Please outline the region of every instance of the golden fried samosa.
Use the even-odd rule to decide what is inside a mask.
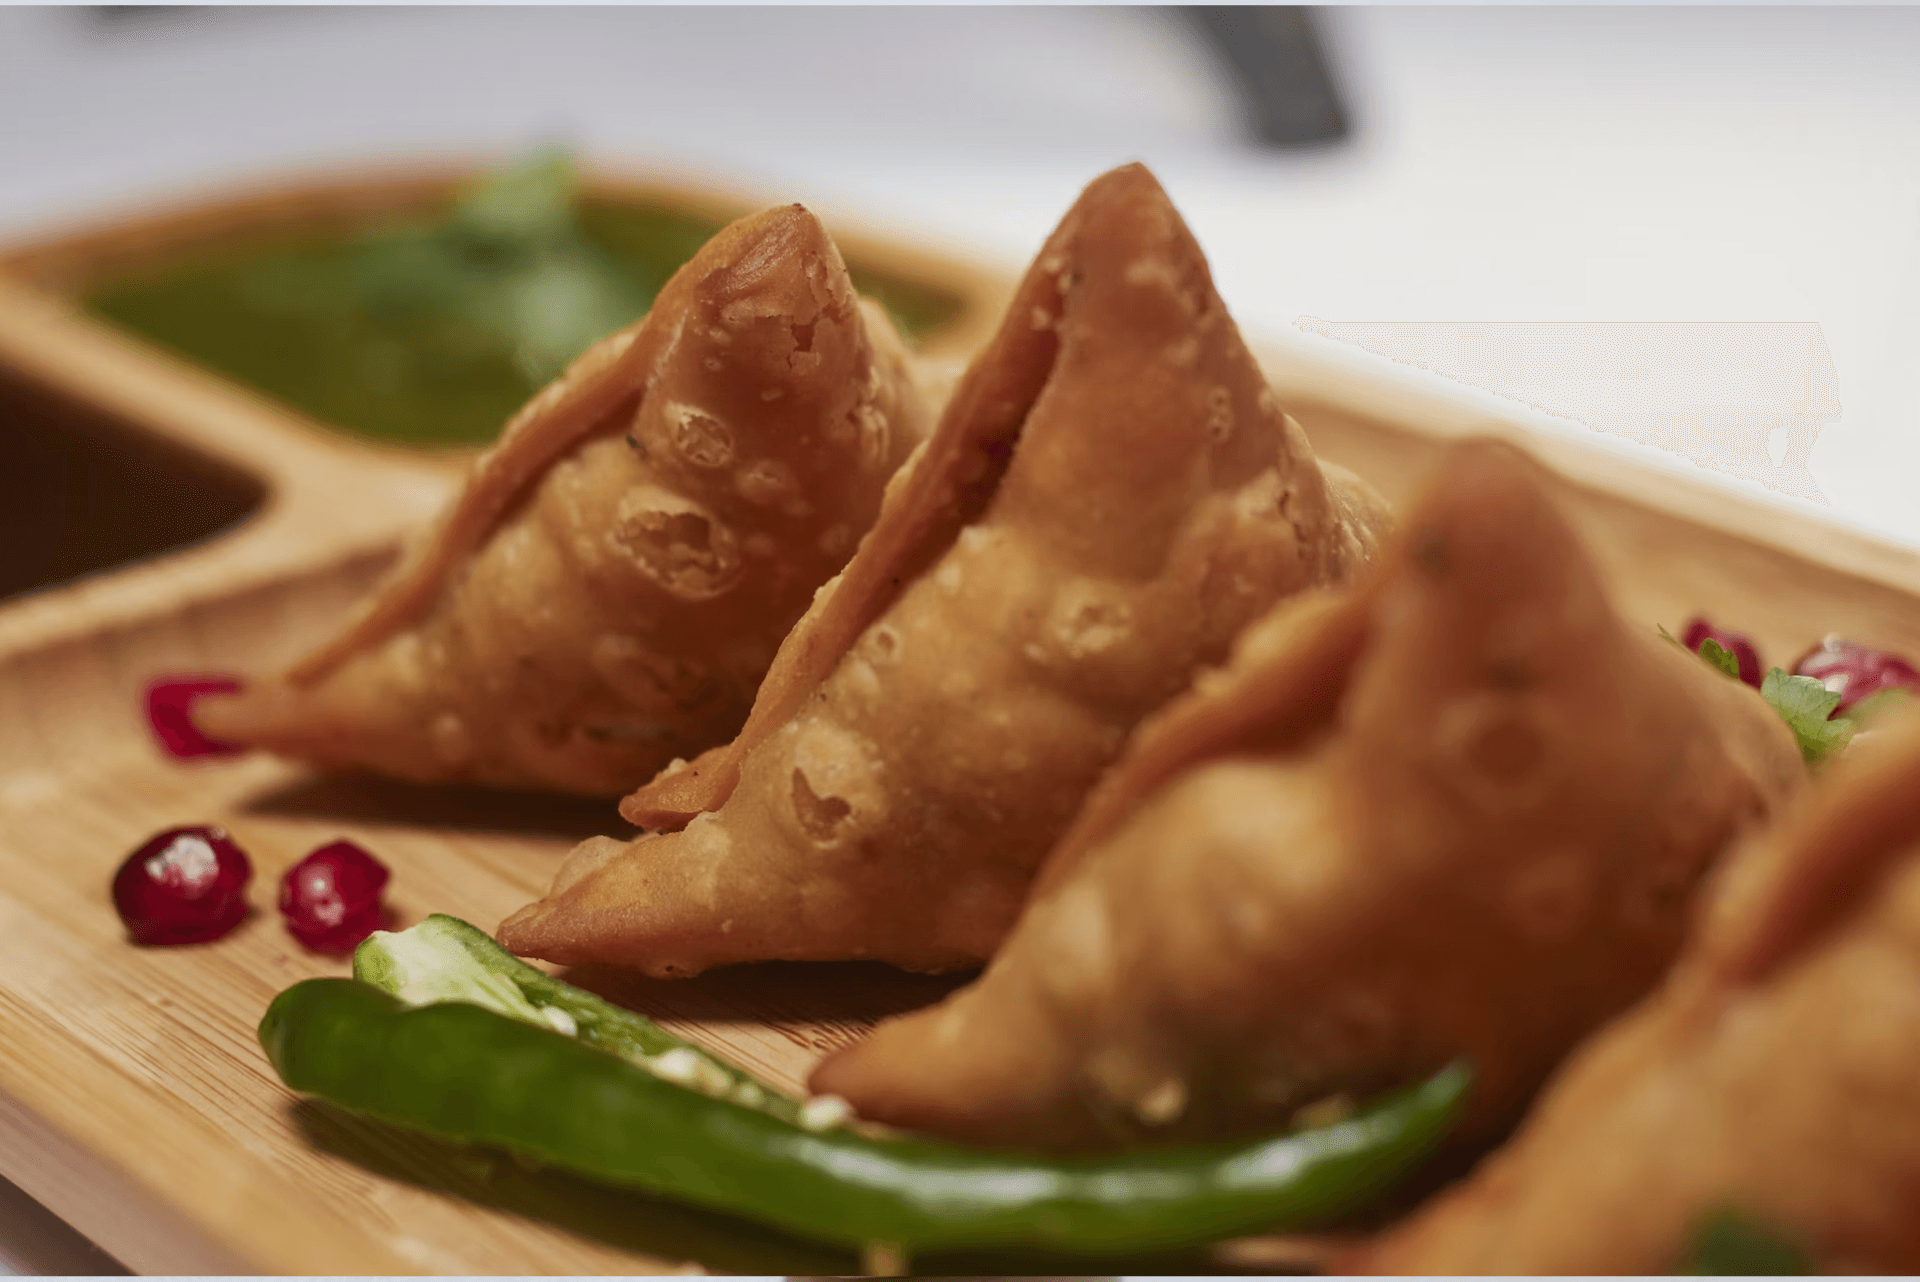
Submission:
[[[1199,248],[1152,175],[1134,165],[1096,179],[1044,246],[997,333],[961,380],[931,440],[894,482],[874,532],[782,648],[742,737],[630,798],[627,816],[650,827],[690,820],[682,831],[586,842],[563,868],[548,898],[506,920],[499,938],[515,951],[563,962],[608,961],[673,976],[744,960],[872,957],[926,972],[978,964],[1012,925],[1034,869],[1139,718],[1186,686],[1197,667],[1224,659],[1233,635],[1281,596],[1343,577],[1365,561],[1386,518],[1383,503],[1354,478],[1323,476],[1298,425],[1284,416],[1216,293]]]
[[[474,468],[463,492],[344,632],[280,679],[254,683],[240,695],[204,699],[194,719],[212,737],[338,768],[365,768],[401,777],[620,797],[673,760],[725,741],[741,727],[769,661],[820,585],[842,567],[877,514],[886,481],[932,424],[899,339],[881,310],[858,300],[838,251],[812,213],[793,204],[727,226],[673,276],[643,320],[595,345],[519,413]]]
[[[1231,664],[1144,724],[1041,873],[1022,919],[982,977],[938,1006],[894,1021],[817,1068],[811,1088],[845,1097],[863,1117],[983,1143],[1075,1151],[1160,1138],[1211,1138],[1284,1126],[1301,1107],[1406,1085],[1465,1055],[1477,1071],[1466,1136],[1507,1121],[1578,1039],[1654,985],[1675,952],[1693,886],[1731,838],[1787,797],[1805,772],[1792,736],[1757,693],[1618,614],[1534,463],[1502,444],[1460,446],[1362,587],[1289,602],[1246,633]]]
[[[1348,1265],[1393,1273],[1673,1273],[1685,1270],[1708,1222],[1735,1215],[1822,1272],[1915,1274],[1920,1267],[1920,894],[1920,719],[1851,746],[1791,817],[1735,855],[1672,976],[1657,993],[1580,1049],[1550,1086],[1518,1135],[1468,1179]]]

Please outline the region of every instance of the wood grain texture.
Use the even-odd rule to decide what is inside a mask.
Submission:
[[[611,807],[314,777],[262,757],[191,767],[163,760],[136,721],[135,708],[151,655],[204,670],[234,666],[264,636],[299,636],[326,627],[369,576],[362,566],[10,655],[0,665],[9,731],[0,747],[0,861],[8,871],[0,901],[0,1130],[3,1173],[140,1272],[504,1273],[654,1272],[696,1257],[713,1268],[758,1272],[844,1269],[847,1260],[723,1221],[526,1172],[297,1102],[277,1083],[253,1036],[271,995],[301,977],[347,973],[346,963],[304,953],[270,908],[281,873],[314,846],[343,835],[364,843],[396,870],[390,901],[401,924],[443,910],[489,925],[542,890],[571,843],[617,822]],[[858,1035],[875,1014],[927,1000],[944,986],[869,968],[842,968],[823,976],[777,967],[665,992],[623,991],[616,976],[583,977],[793,1087],[818,1053]],[[253,857],[255,915],[227,940],[192,948],[140,949],[128,945],[105,892],[117,863],[153,830],[186,822],[223,823]]]
[[[543,890],[568,847],[587,834],[623,831],[612,806],[324,778],[260,757],[189,766],[162,759],[140,723],[139,689],[155,673],[268,667],[324,635],[390,559],[397,539],[447,492],[445,466],[342,440],[91,324],[39,286],[0,278],[0,361],[11,371],[262,478],[269,503],[254,521],[201,547],[0,606],[0,1161],[3,1174],[137,1271],[168,1273],[638,1273],[679,1269],[829,1275],[853,1270],[853,1258],[726,1219],[608,1190],[391,1130],[291,1096],[276,1081],[253,1036],[270,996],[301,977],[347,973],[347,964],[302,952],[271,908],[281,872],[315,846],[343,835],[366,844],[395,870],[390,901],[401,924],[444,910],[489,927]],[[1920,562],[1911,553],[1548,435],[1437,389],[1283,341],[1269,350],[1269,373],[1319,450],[1404,498],[1452,436],[1486,430],[1520,440],[1568,478],[1567,499],[1630,616],[1676,629],[1696,609],[1752,634],[1775,662],[1787,662],[1826,632],[1920,654]],[[818,1056],[859,1036],[880,1017],[934,1000],[952,984],[859,965],[743,967],[678,984],[592,970],[569,976],[786,1085],[797,1086]],[[127,943],[107,897],[110,875],[129,851],[161,827],[221,822],[254,857],[256,914],[225,941],[182,949],[138,949]],[[1014,1261],[972,1272],[1037,1272]]]

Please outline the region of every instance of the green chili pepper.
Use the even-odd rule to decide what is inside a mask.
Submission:
[[[1426,1156],[1444,1135],[1467,1090],[1468,1072],[1458,1065],[1371,1110],[1331,1126],[1257,1142],[1158,1149],[1099,1159],[1053,1160],[988,1153],[919,1139],[874,1139],[846,1130],[814,1132],[755,1109],[692,1091],[557,1031],[461,1002],[412,1007],[361,981],[319,978],[298,984],[277,996],[259,1027],[262,1044],[285,1084],[363,1114],[453,1140],[490,1145],[593,1178],[748,1217],[805,1237],[870,1249],[1019,1248],[1070,1254],[1171,1250],[1256,1230],[1306,1227],[1369,1201]]]
[[[414,1006],[451,1001],[478,1005],[502,1015],[578,1038],[658,1076],[715,1098],[725,1098],[794,1123],[822,1115],[723,1060],[670,1033],[644,1017],[556,979],[517,958],[472,924],[446,914],[435,914],[403,932],[376,932],[355,949],[353,977]]]

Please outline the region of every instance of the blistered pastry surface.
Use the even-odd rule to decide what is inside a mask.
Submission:
[[[1710,895],[1704,920],[1664,988],[1573,1056],[1516,1137],[1458,1189],[1436,1200],[1353,1264],[1390,1273],[1672,1273],[1684,1267],[1700,1225],[1729,1209],[1806,1255],[1815,1272],[1911,1274],[1920,1268],[1920,1096],[1912,1068],[1920,1051],[1920,808],[1912,783],[1920,768],[1920,724],[1910,719],[1865,753],[1856,748],[1789,819],[1744,846]],[[1780,927],[1810,909],[1818,915],[1807,930]]]
[[[1034,869],[1137,721],[1226,654],[1233,637],[1278,598],[1354,573],[1375,544],[1385,507],[1363,495],[1349,529],[1298,425],[1284,415],[1214,290],[1197,245],[1150,174],[1131,166],[1093,183],[1042,250],[997,335],[960,382],[930,442],[895,481],[873,534],[785,645],[742,740],[629,799],[629,818],[684,830],[644,836],[610,861],[596,845],[593,869],[502,925],[503,943],[556,961],[611,960],[670,975],[760,958],[875,957],[914,969],[951,969],[984,960],[1014,920]]]
[[[1094,815],[1055,853],[1035,899],[982,979],[933,1010],[904,1018],[828,1062],[813,1080],[875,1119],[988,1143],[1087,1149],[1152,1139],[1246,1134],[1285,1126],[1297,1110],[1335,1094],[1358,1099],[1415,1080],[1464,1055],[1478,1074],[1465,1135],[1499,1128],[1578,1039],[1655,985],[1677,948],[1694,888],[1735,835],[1779,807],[1803,775],[1791,737],[1757,695],[1672,645],[1622,622],[1531,465],[1497,446],[1463,450],[1366,585],[1350,596],[1290,602],[1244,637],[1233,663],[1151,721],[1087,807]]]
[[[207,703],[201,720],[217,736],[334,766],[368,768],[405,778],[620,796],[667,764],[725,740],[740,727],[773,654],[820,584],[841,568],[878,511],[885,482],[929,426],[905,353],[882,313],[859,305],[838,253],[812,214],[792,205],[726,229],[670,281],[647,318],[598,345],[512,422],[445,516],[344,634],[281,680],[261,681],[239,699]]]

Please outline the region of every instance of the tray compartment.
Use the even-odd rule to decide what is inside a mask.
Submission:
[[[287,937],[271,907],[278,875],[312,847],[343,835],[364,842],[395,870],[390,902],[402,924],[444,910],[489,927],[543,889],[570,846],[587,831],[622,831],[610,807],[311,776],[301,769],[259,757],[181,764],[160,757],[140,720],[139,689],[155,673],[269,668],[320,639],[390,560],[396,541],[445,495],[445,473],[301,422],[88,320],[56,295],[0,270],[0,364],[120,423],[264,481],[257,518],[231,535],[0,605],[0,994],[0,1172],[133,1268],[156,1273],[642,1273],[684,1264],[759,1273],[834,1274],[855,1267],[852,1259],[716,1217],[516,1168],[290,1099],[251,1040],[271,994],[306,975],[345,974],[346,963],[305,954]],[[1630,617],[1671,627],[1698,609],[1750,634],[1782,664],[1827,630],[1920,655],[1920,561],[1910,552],[1629,463],[1425,383],[1292,342],[1271,345],[1269,373],[1318,448],[1404,501],[1451,438],[1482,431],[1517,439],[1567,478],[1567,502]],[[937,998],[943,985],[871,967],[770,966],[737,969],[674,985],[594,972],[576,976],[783,1082],[799,1082],[820,1052],[858,1035],[877,1018]],[[108,878],[125,853],[158,828],[193,822],[225,823],[254,856],[256,916],[226,941],[187,950],[142,950],[127,945],[107,898]],[[77,282],[84,262],[133,259],[142,237],[127,231],[65,261]],[[274,207],[220,213],[229,230]],[[1014,1261],[976,1272],[1031,1272],[1048,1262]]]
[[[50,393],[0,368],[0,543],[0,601],[193,545],[229,531],[258,510],[267,492],[262,480],[104,413]]]

